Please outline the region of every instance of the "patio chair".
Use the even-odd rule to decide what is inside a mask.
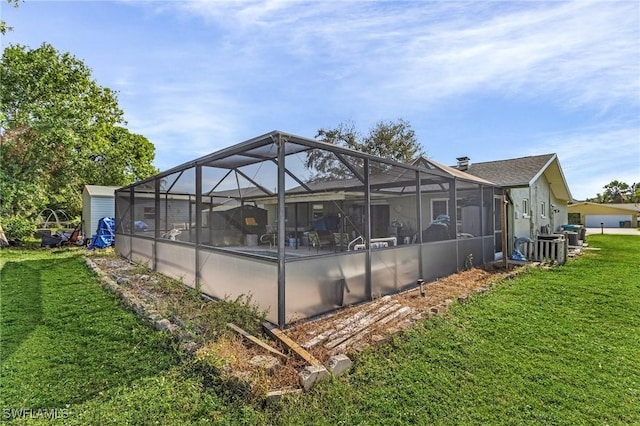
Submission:
[[[347,248],[349,244],[349,237],[348,233],[333,233],[334,241],[334,249],[335,251],[340,250],[342,251],[347,249]]]
[[[311,247],[315,247],[318,252],[321,249],[323,245],[327,245],[331,242],[321,239],[316,231],[311,231],[308,233],[309,245],[309,249],[310,251]]]

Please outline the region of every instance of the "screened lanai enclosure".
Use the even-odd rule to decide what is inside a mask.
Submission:
[[[251,295],[252,301],[268,312],[267,319],[283,327],[297,320],[316,316],[339,308],[410,288],[420,279],[430,281],[468,267],[493,261],[501,249],[501,190],[488,182],[423,159],[412,164],[402,164],[301,137],[275,131],[203,157],[116,191],[116,248],[119,254],[133,261],[145,263],[154,270],[176,278],[212,297],[221,298]]]

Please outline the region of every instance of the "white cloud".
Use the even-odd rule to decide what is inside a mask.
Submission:
[[[638,104],[638,52],[640,48],[639,4],[635,2],[468,3],[432,2],[316,2],[306,3],[287,1],[248,2],[195,2],[177,3],[180,12],[194,14],[224,29],[235,45],[250,53],[281,51],[300,61],[313,60],[317,67],[317,73],[342,84],[339,88],[366,100],[394,93],[402,100],[439,99],[479,91],[493,91],[507,95],[533,97],[553,93],[558,103],[569,108],[587,105],[600,109],[631,102]]]
[[[618,180],[630,184],[640,181],[640,126],[636,123],[621,123],[615,126],[609,125],[574,130],[558,134],[548,135],[541,135],[529,154],[534,155],[543,152],[556,152],[558,156],[573,196],[577,199],[583,199],[594,196],[603,190],[603,186],[614,180]]]
[[[126,111],[133,112],[126,115],[131,131],[145,135],[156,147],[156,151],[163,154],[156,163],[159,168],[166,169],[225,147],[237,136],[233,133],[241,125],[237,121],[238,117],[232,112],[238,109],[231,96],[222,95],[218,88],[202,84],[194,85],[185,83],[159,86],[152,84],[142,91],[154,102],[149,102],[138,95],[120,101]]]
[[[165,46],[158,52],[169,64],[153,72],[164,77],[147,81],[136,91],[154,99],[148,111],[137,110],[141,129],[171,161],[182,157],[184,161],[219,148],[212,139],[226,145],[254,136],[252,126],[267,124],[260,132],[271,130],[284,122],[287,130],[299,128],[303,107],[320,128],[328,118],[370,121],[406,116],[408,110],[416,117],[430,113],[436,106],[489,96],[541,104],[545,109],[592,117],[562,134],[522,135],[525,140],[535,139],[532,154],[557,151],[575,197],[593,196],[605,182],[615,179],[637,181],[640,98],[640,4],[636,2],[330,2],[262,1],[222,2],[190,1],[184,2],[141,3],[160,15],[175,14],[181,22],[204,20],[208,38]],[[189,141],[189,154],[176,158],[170,145],[182,139]],[[624,124],[607,122],[614,117],[628,119]],[[181,69],[180,64],[197,64],[193,69]],[[593,116],[603,119],[595,125]],[[490,140],[485,134],[477,140]]]

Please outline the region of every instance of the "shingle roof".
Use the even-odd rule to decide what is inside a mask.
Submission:
[[[605,203],[583,202],[577,202],[569,205],[570,209],[572,207],[574,208],[583,205],[591,205],[595,206],[612,208],[617,209],[626,210],[640,213],[640,204],[630,203]]]
[[[511,159],[477,163],[471,163],[465,172],[492,182],[500,186],[509,186],[513,187],[527,185],[532,181],[534,177],[540,173],[547,164],[554,158],[555,154],[546,154],[542,155],[532,156]]]
[[[423,156],[420,156],[411,164],[421,166],[426,168],[430,168],[429,165],[443,171],[451,176],[465,179],[473,182],[485,184],[495,184],[495,182],[478,175],[471,174],[460,170],[455,167],[446,166],[433,160]]]

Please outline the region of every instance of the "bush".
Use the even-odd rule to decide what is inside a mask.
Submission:
[[[35,232],[36,228],[34,223],[28,219],[20,216],[11,216],[5,219],[2,219],[2,225],[6,236],[8,240],[15,239],[24,239],[29,237]]]

